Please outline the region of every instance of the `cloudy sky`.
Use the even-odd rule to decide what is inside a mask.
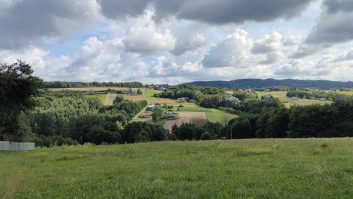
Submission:
[[[127,0],[0,0],[0,62],[11,63],[18,59],[28,62],[34,67],[35,74],[47,81],[61,80],[66,81],[112,81],[116,82],[129,81],[138,81],[146,83],[167,83],[174,84],[196,80],[229,80],[245,78],[271,78],[322,79],[346,81],[353,81],[353,0]]]

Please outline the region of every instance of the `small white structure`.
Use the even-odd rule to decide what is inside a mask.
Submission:
[[[33,142],[14,142],[4,141],[0,141],[0,151],[25,151],[34,150],[35,148],[35,143]]]

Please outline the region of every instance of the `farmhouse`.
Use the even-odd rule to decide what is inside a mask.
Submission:
[[[175,118],[173,112],[174,111],[169,110],[165,112],[163,116],[163,119],[171,119]]]
[[[152,114],[152,113],[153,112],[147,111],[143,113],[138,117],[141,118],[150,118]]]
[[[273,96],[271,95],[265,95],[261,97],[263,98],[262,99],[268,100],[273,99]]]
[[[160,104],[156,103],[156,104],[153,105],[153,104],[148,105],[146,109],[146,111],[154,111],[160,109]]]
[[[179,98],[175,101],[178,103],[184,103],[190,100],[189,99],[188,97],[182,97],[180,98]]]

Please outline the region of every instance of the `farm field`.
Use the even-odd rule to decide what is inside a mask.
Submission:
[[[164,128],[169,130],[171,133],[173,125],[181,126],[183,123],[190,123],[200,127],[204,125],[207,121],[206,114],[203,112],[179,112],[179,119],[175,120],[169,120],[165,121],[164,126]]]
[[[117,96],[116,94],[107,94],[106,96],[104,105],[107,106],[112,106],[114,101]]]
[[[208,121],[213,122],[218,122],[222,124],[225,124],[230,120],[236,117],[235,115],[224,112],[216,109],[206,108],[200,107],[194,104],[183,104],[184,107],[182,107],[181,106],[180,111],[187,112],[204,112],[206,115]]]
[[[105,102],[107,94],[96,94],[92,95],[85,95],[85,97],[90,98],[97,98],[103,103],[101,104],[105,104]]]
[[[162,104],[167,104],[174,105],[176,104],[176,100],[165,98],[157,98],[152,95],[161,93],[161,91],[154,90],[148,89],[142,89],[143,94],[144,98],[149,104],[153,104],[157,103]]]
[[[261,98],[261,96],[270,95],[271,95],[276,98],[277,98],[288,108],[295,105],[302,106],[317,104],[323,105],[325,104],[329,104],[332,102],[328,101],[325,101],[308,99],[304,99],[292,100],[287,98],[287,91],[277,91],[265,92],[261,92],[257,91],[258,97]]]
[[[263,139],[224,141],[211,141],[161,142],[127,145],[119,145],[101,146],[89,145],[66,147],[41,148],[28,152],[0,152],[0,198],[139,198],[290,198],[334,198],[347,199],[353,197],[352,187],[353,183],[353,139],[344,138],[340,139]]]
[[[349,90],[351,91],[339,91],[336,93],[347,95],[353,95],[353,90]]]
[[[65,90],[76,91],[84,92],[91,91],[101,91],[110,90],[108,89],[113,90],[125,90],[128,88],[120,87],[84,87],[80,88],[50,88],[47,90],[52,91],[61,91]]]

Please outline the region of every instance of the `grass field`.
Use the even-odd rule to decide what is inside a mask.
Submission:
[[[336,93],[347,95],[353,95],[353,90],[349,90],[351,91],[339,91]]]
[[[236,117],[235,115],[231,114],[215,109],[206,108],[200,107],[194,104],[183,104],[184,107],[180,108],[180,111],[187,112],[203,112],[205,113],[208,120],[208,121],[213,122],[218,122],[222,124],[225,124],[230,120]]]
[[[143,90],[143,94],[145,101],[146,99],[149,104],[161,103],[159,104],[168,104],[172,105],[176,104],[176,100],[164,98],[157,98],[152,95],[161,93],[161,91],[154,90],[148,89],[143,89],[142,92]]]
[[[302,106],[317,104],[323,105],[325,104],[329,104],[332,102],[328,101],[315,100],[309,99],[305,99],[291,100],[287,98],[287,91],[280,91],[262,92],[258,92],[260,91],[256,92],[258,95],[260,99],[261,97],[262,96],[267,95],[271,95],[276,98],[277,98],[288,108],[295,105]]]
[[[258,140],[215,141],[199,142],[166,142],[126,145],[98,146],[90,145],[44,149],[39,149],[29,152],[0,152],[0,198],[118,198],[217,198],[221,199],[232,198],[341,198],[353,198],[353,139],[265,139]]]
[[[107,94],[97,94],[93,95],[85,95],[85,97],[92,98],[97,98],[103,103],[101,104],[105,104],[105,102]]]

